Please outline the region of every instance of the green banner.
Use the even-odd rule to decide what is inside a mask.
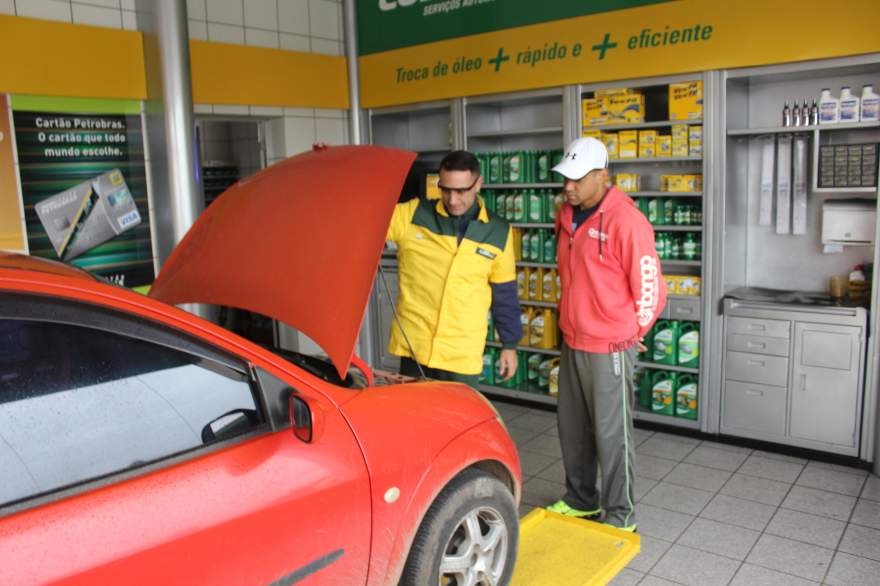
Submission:
[[[550,0],[543,2],[536,0],[357,0],[359,55],[366,55],[415,45],[550,21],[618,10],[665,2],[670,0]]]

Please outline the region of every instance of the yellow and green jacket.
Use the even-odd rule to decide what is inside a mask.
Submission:
[[[492,284],[515,283],[516,274],[512,232],[508,223],[487,210],[482,199],[478,197],[479,210],[475,219],[469,223],[460,244],[453,219],[446,211],[441,200],[416,199],[396,205],[386,238],[398,246],[400,290],[396,312],[415,353],[413,357],[396,320],[392,322],[388,352],[400,356],[410,356],[423,365],[462,374],[478,374],[482,369],[482,357],[487,331],[487,318],[492,300]]]

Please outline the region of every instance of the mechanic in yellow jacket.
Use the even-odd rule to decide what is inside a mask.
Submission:
[[[416,199],[396,205],[386,238],[398,247],[400,290],[397,306],[397,319],[393,321],[388,352],[401,357],[401,373],[418,377],[420,364],[427,377],[466,383],[476,387],[481,369],[490,307],[503,346],[500,356],[499,372],[505,380],[513,376],[517,367],[516,346],[522,335],[512,231],[508,223],[487,209],[478,194],[483,184],[479,161],[468,151],[452,151],[441,161],[439,175],[440,200]]]

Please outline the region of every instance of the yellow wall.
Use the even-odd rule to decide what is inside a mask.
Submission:
[[[0,15],[0,93],[58,96],[114,98],[142,100],[146,98],[146,88],[142,34],[137,32]],[[340,57],[254,47],[190,41],[194,101],[198,103],[330,108],[347,108],[348,102],[345,57]]]

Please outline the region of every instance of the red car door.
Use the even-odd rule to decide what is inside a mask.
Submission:
[[[85,584],[158,583],[241,584],[364,584],[369,561],[370,509],[369,482],[363,456],[347,423],[324,396],[302,385],[296,391],[307,401],[314,419],[314,436],[309,444],[297,438],[288,426],[278,425],[279,393],[286,382],[263,371],[256,378],[246,362],[189,337],[185,338],[132,317],[42,300],[2,298],[0,304],[0,582],[5,585],[44,583]]]

